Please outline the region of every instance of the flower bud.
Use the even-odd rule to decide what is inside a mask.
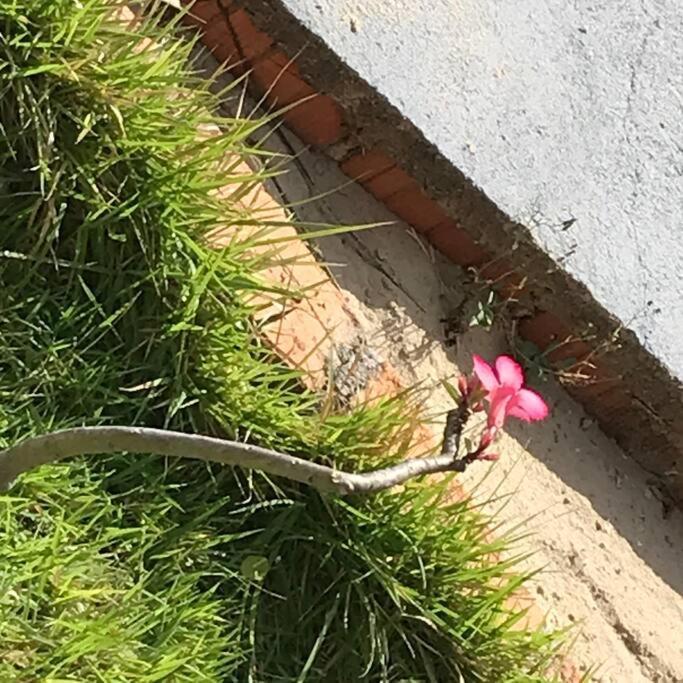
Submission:
[[[498,429],[494,426],[493,426],[486,429],[482,435],[480,440],[479,449],[483,451],[493,442],[497,435]]]

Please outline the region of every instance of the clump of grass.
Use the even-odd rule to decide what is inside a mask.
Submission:
[[[302,389],[296,374],[278,361],[262,343],[246,299],[266,288],[257,275],[260,264],[243,243],[212,249],[206,238],[222,225],[260,225],[235,202],[218,201],[213,190],[232,183],[237,197],[260,177],[237,175],[225,160],[256,153],[246,142],[259,122],[235,120],[221,136],[199,139],[196,128],[212,122],[217,99],[187,68],[190,47],[173,24],[162,28],[153,15],[130,29],[112,15],[112,4],[93,0],[0,0],[0,216],[3,226],[0,259],[0,442],[4,445],[47,430],[83,424],[132,424],[169,427],[245,439],[310,458],[327,458],[357,468],[402,455],[410,399],[381,402],[346,415],[318,415],[319,397]],[[401,491],[353,501],[325,499],[312,491],[253,473],[198,464],[125,456],[56,464],[28,474],[0,500],[0,680],[279,681],[540,681],[557,645],[557,636],[513,628],[521,615],[506,611],[505,600],[523,579],[493,557],[504,543],[487,541],[484,520],[464,502],[444,504],[445,485],[411,484]],[[156,47],[139,48],[142,37],[152,39]]]

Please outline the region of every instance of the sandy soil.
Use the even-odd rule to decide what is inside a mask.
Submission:
[[[595,680],[613,683],[683,680],[683,514],[675,510],[667,517],[648,483],[648,475],[609,440],[552,379],[541,387],[553,406],[552,418],[541,425],[513,426],[500,447],[501,462],[469,469],[466,485],[476,490],[475,496],[510,527],[520,524],[533,535],[524,541],[524,550],[535,551],[527,566],[543,569],[531,588],[551,627],[577,624],[577,637],[572,658],[581,670],[599,664]],[[443,320],[464,301],[467,305],[479,296],[464,273],[439,257],[404,226],[396,225],[323,240],[317,245],[349,305],[360,320],[365,340],[380,357],[393,363],[406,383],[426,382],[431,387],[427,408],[441,414],[450,404],[438,380],[469,370],[473,350],[489,358],[508,349],[500,323],[490,332],[474,327],[458,335],[456,345],[445,346]],[[336,189],[333,194],[296,209],[301,219],[339,224],[354,224],[394,220],[394,216],[346,178],[326,157],[303,152],[278,182],[279,191],[292,203]]]

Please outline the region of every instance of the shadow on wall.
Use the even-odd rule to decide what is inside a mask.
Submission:
[[[544,499],[551,507],[553,516],[576,515],[578,520],[588,520],[590,515],[576,513],[577,493],[585,499],[596,514],[590,524],[592,528],[582,530],[598,548],[606,547],[603,541],[611,525],[641,559],[673,589],[683,595],[683,543],[683,513],[676,509],[665,520],[662,507],[648,481],[649,475],[600,432],[593,422],[552,380],[540,388],[554,406],[553,417],[544,423],[529,426],[511,423],[509,433],[541,463],[559,478],[557,491],[544,491]],[[378,311],[399,307],[404,315],[425,333],[423,344],[402,350],[406,363],[422,361],[426,349],[444,341],[443,296],[462,297],[462,279],[458,280],[457,269],[437,255],[436,259],[402,226],[393,226],[320,240],[317,245],[323,261],[334,264],[348,264],[331,268],[338,283],[367,306]],[[269,139],[276,152],[289,153],[294,146],[299,150],[297,159],[277,181],[277,189],[291,204],[296,204],[296,214],[304,221],[349,225],[396,220],[391,214],[357,185],[351,184],[332,162],[323,156],[303,151],[292,136],[278,132]],[[503,341],[494,335],[468,332],[459,337],[457,350],[447,350],[449,360],[469,370],[471,353],[476,352],[490,356],[509,351]],[[558,543],[557,549],[567,553],[568,561],[572,562],[573,551]],[[619,581],[619,568],[615,567],[614,581]],[[533,491],[525,491],[524,496],[533,499]],[[298,205],[312,197],[315,201]]]

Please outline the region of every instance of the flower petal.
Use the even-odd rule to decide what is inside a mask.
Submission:
[[[512,405],[507,412],[509,416],[518,418],[526,422],[531,422],[532,420],[528,413],[517,405]]]
[[[502,389],[497,391],[492,394],[490,399],[491,403],[488,412],[487,426],[490,428],[494,427],[500,430],[504,425],[505,419],[508,413],[509,408],[515,396],[511,390]]]
[[[502,355],[495,360],[495,366],[497,375],[501,384],[517,391],[522,388],[524,381],[523,371],[521,366],[510,356]]]
[[[517,411],[521,411],[526,414],[527,421],[543,420],[549,415],[549,409],[546,403],[542,397],[534,391],[527,389],[521,389],[516,395],[513,408]],[[513,414],[511,409],[507,409],[509,414]],[[515,415],[521,417],[520,413]]]
[[[473,365],[475,374],[485,389],[489,392],[493,391],[499,387],[499,382],[493,369],[485,360],[474,353],[473,358]]]

